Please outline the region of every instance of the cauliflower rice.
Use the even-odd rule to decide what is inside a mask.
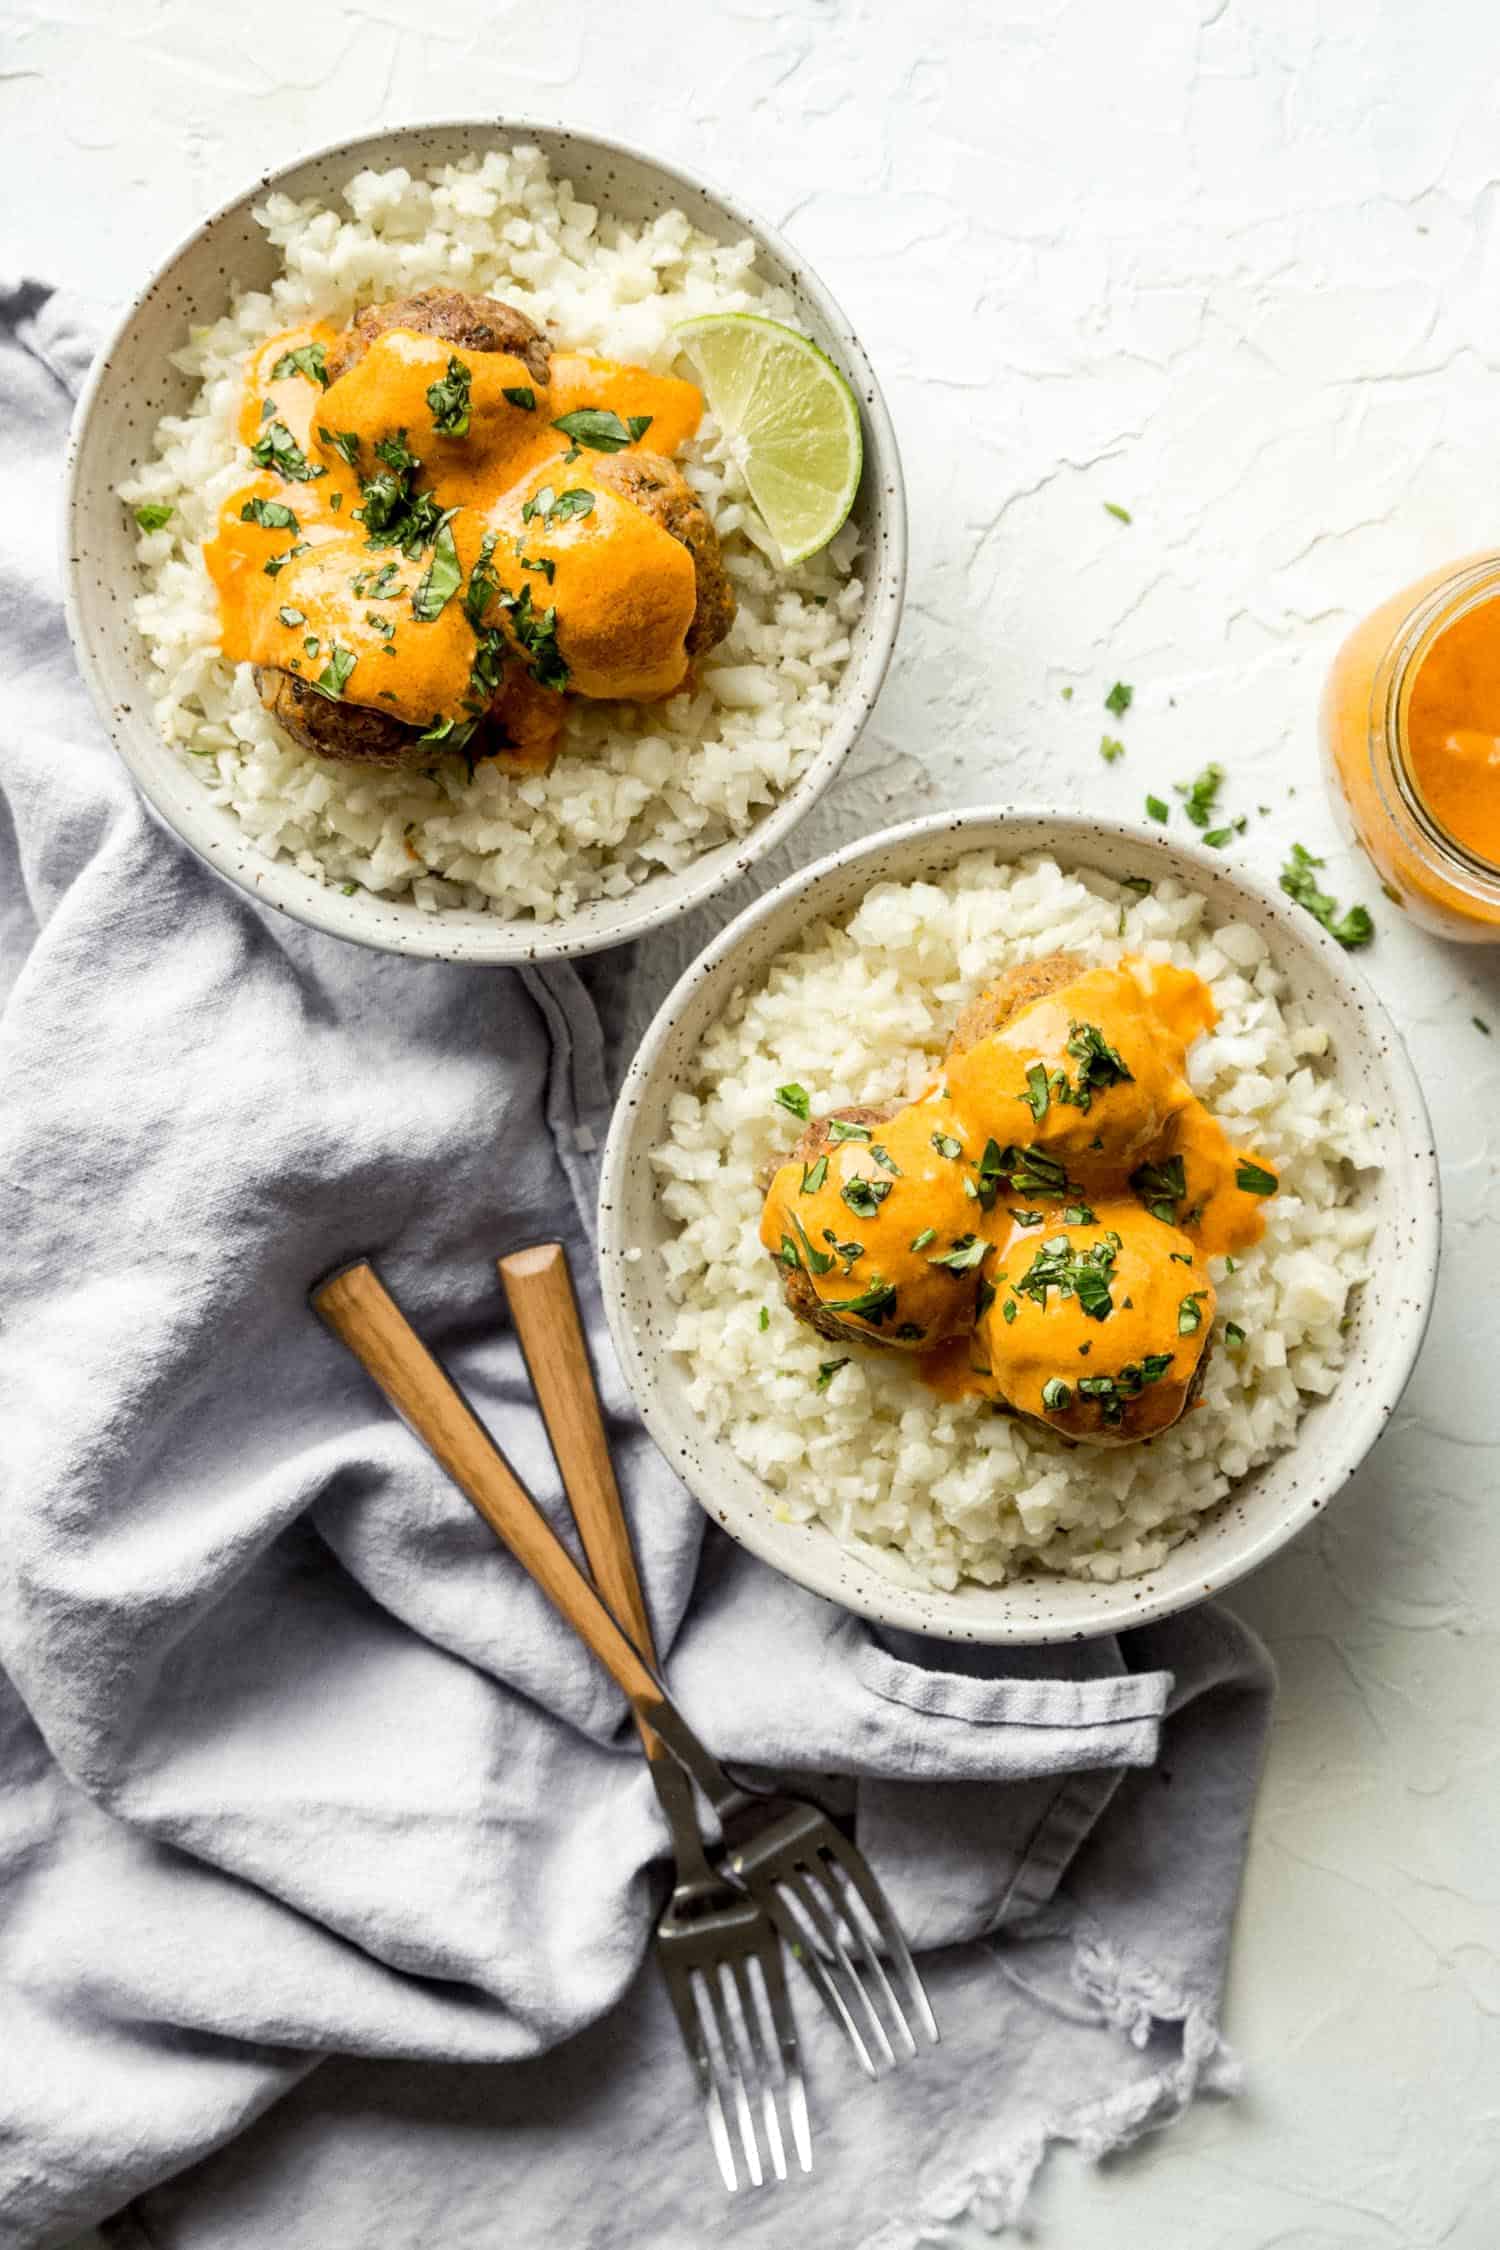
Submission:
[[[1105,1581],[1152,1571],[1244,1474],[1292,1443],[1306,1401],[1332,1391],[1345,1355],[1344,1326],[1352,1292],[1366,1275],[1374,1219],[1357,1205],[1355,1171],[1376,1162],[1370,1121],[1331,1075],[1328,1032],[1282,999],[1286,981],[1247,924],[1210,925],[1206,900],[1167,880],[1141,899],[1106,876],[1065,874],[1047,857],[1008,866],[975,851],[934,881],[876,885],[845,924],[819,926],[735,1002],[703,1042],[691,1088],[672,1099],[669,1141],[653,1153],[665,1209],[678,1228],[663,1250],[676,1317],[667,1341],[689,1366],[691,1405],[773,1493],[785,1521],[822,1521],[891,1572],[946,1590],[965,1577],[995,1585],[1029,1567]],[[773,1100],[778,1084],[800,1082],[816,1115],[851,1103],[910,1098],[929,1082],[958,1010],[1004,969],[1062,947],[1103,965],[1128,952],[1195,971],[1211,987],[1220,1022],[1189,1051],[1188,1077],[1208,1108],[1278,1171],[1282,1191],[1266,1203],[1264,1239],[1236,1261],[1212,1261],[1219,1310],[1201,1405],[1156,1440],[1111,1451],[1079,1447],[977,1400],[942,1402],[899,1353],[856,1349],[821,1393],[815,1385],[834,1348],[791,1316],[758,1236],[763,1168],[783,1160],[800,1127]],[[1225,1341],[1226,1321],[1245,1331],[1239,1347]]]
[[[595,898],[613,898],[744,833],[802,772],[824,741],[862,598],[852,523],[809,563],[784,570],[754,510],[732,447],[708,416],[677,462],[713,517],[739,607],[732,633],[698,668],[691,690],[656,705],[571,702],[563,750],[549,774],[518,779],[449,755],[406,773],[341,766],[291,743],[259,702],[248,665],[230,666],[219,653],[217,601],[201,553],[224,499],[248,473],[234,430],[245,354],[271,334],[314,317],[342,325],[361,304],[441,284],[500,296],[520,306],[562,348],[591,350],[667,373],[675,370],[674,324],[698,313],[749,309],[791,322],[791,300],[754,273],[754,244],[719,245],[672,209],[637,227],[610,220],[551,173],[539,149],[521,146],[413,177],[402,168],[356,174],[342,194],[348,214],[272,193],[257,216],[285,263],[270,292],[237,293],[224,317],[194,335],[174,362],[200,383],[188,413],[159,423],[154,458],[120,489],[124,501],[169,503],[172,522],[138,542],[147,585],[134,610],[160,676],[157,722],[262,852],[320,880],[410,897],[426,911],[463,906],[551,922]]]

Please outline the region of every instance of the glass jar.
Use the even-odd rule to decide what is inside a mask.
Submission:
[[[1500,943],[1500,858],[1490,859],[1475,841],[1500,854],[1500,841],[1460,837],[1423,781],[1413,745],[1433,741],[1433,715],[1419,704],[1419,727],[1413,733],[1413,696],[1439,642],[1445,713],[1460,720],[1440,749],[1469,744],[1463,786],[1482,797],[1494,837],[1500,839],[1500,732],[1485,729],[1485,701],[1500,713],[1500,554],[1484,554],[1433,573],[1386,602],[1355,628],[1336,656],[1323,696],[1322,737],[1327,777],[1335,808],[1378,871],[1387,895],[1430,931],[1467,942]]]

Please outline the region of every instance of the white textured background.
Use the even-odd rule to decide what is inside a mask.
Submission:
[[[1139,814],[1143,798],[1215,756],[1229,768],[1228,810],[1252,812],[1243,858],[1274,873],[1291,838],[1332,845],[1315,759],[1315,697],[1340,633],[1373,600],[1448,557],[1500,541],[1500,16],[1491,0],[924,0],[638,0],[633,4],[228,7],[223,0],[5,0],[0,9],[0,178],[14,264],[115,300],[210,206],[302,148],[389,121],[489,109],[617,132],[709,172],[786,230],[850,310],[886,386],[904,450],[914,529],[910,603],[894,677],[847,782],[797,839],[797,858],[912,809],[1012,795]],[[1403,928],[1363,868],[1332,852],[1332,888],[1370,898],[1380,927],[1368,972],[1406,1030],[1434,1101],[1448,1196],[1447,1258],[1432,1337],[1402,1413],[1347,1498],[1301,1545],[1243,1590],[1240,1605],[1275,1646],[1284,1681],[1241,1919],[1229,2024],[1253,2071],[1246,2101],[1210,2109],[1100,2178],[1061,2163],[1037,2201],[1041,2250],[1489,2250],[1500,2238],[1500,1493],[1494,1488],[1500,1421],[1500,1195],[1490,1151],[1500,1080],[1500,956],[1452,951]],[[1117,730],[1100,701],[1117,675],[1136,685],[1135,707]],[[1095,754],[1102,729],[1125,734],[1128,758],[1107,770]]]

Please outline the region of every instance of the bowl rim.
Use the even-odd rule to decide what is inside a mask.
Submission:
[[[698,909],[774,850],[825,794],[863,732],[886,681],[903,615],[908,568],[908,516],[900,449],[879,379],[852,323],[819,275],[778,230],[709,178],[617,137],[538,117],[446,115],[394,123],[304,149],[226,199],[190,227],[152,268],[110,329],[90,366],[69,422],[58,524],[64,615],[73,657],[111,742],[152,815],[217,875],[263,907],[275,908],[318,930],[404,957],[503,967],[587,956],[642,937]],[[565,139],[595,154],[645,167],[668,187],[708,201],[788,271],[838,347],[860,405],[864,440],[863,477],[878,477],[882,489],[883,547],[865,593],[872,634],[861,663],[857,697],[836,719],[812,762],[743,836],[733,840],[721,867],[705,867],[713,852],[677,872],[683,887],[671,900],[652,901],[660,876],[649,876],[618,900],[595,900],[608,927],[572,934],[574,918],[548,925],[494,915],[495,932],[470,923],[456,928],[442,912],[364,928],[361,907],[278,858],[225,863],[212,848],[216,809],[205,796],[202,814],[166,802],[131,751],[135,726],[156,727],[150,712],[116,711],[81,611],[82,542],[75,536],[86,435],[113,360],[143,310],[202,237],[304,168],[349,157],[352,170],[371,144],[441,133],[474,135],[476,147],[524,144],[528,136]],[[127,612],[117,630],[134,631]]]
[[[611,1340],[628,1389],[649,1433],[707,1514],[739,1543],[793,1581],[882,1627],[908,1630],[931,1638],[1002,1645],[1055,1644],[1132,1630],[1219,1595],[1290,1542],[1351,1479],[1366,1459],[1405,1389],[1430,1324],[1441,1243],[1441,1182],[1426,1099],[1403,1039],[1381,998],[1335,940],[1264,878],[1191,839],[1168,838],[1160,828],[1023,802],[995,803],[918,816],[856,839],[793,873],[740,913],[680,975],[658,1009],[628,1069],[615,1104],[601,1165],[598,1216],[600,1274]],[[1339,1448],[1236,1553],[1214,1559],[1210,1574],[1177,1589],[1140,1593],[1141,1579],[1100,1583],[1086,1622],[1050,1623],[1041,1612],[982,1622],[957,1614],[958,1595],[884,1580],[868,1567],[853,1586],[838,1574],[838,1559],[852,1553],[832,1538],[808,1545],[809,1569],[797,1569],[780,1547],[768,1512],[722,1498],[712,1506],[681,1465],[682,1449],[652,1370],[663,1353],[639,1345],[627,1319],[630,1241],[625,1228],[625,1174],[646,1157],[639,1144],[644,1096],[681,1013],[696,991],[792,899],[890,848],[932,838],[935,864],[945,868],[969,849],[1004,849],[1003,838],[973,834],[1040,820],[1051,826],[1063,866],[1086,866],[1089,839],[1169,852],[1203,875],[1206,896],[1241,891],[1267,911],[1289,945],[1322,960],[1343,1001],[1380,1031],[1402,1136],[1426,1190],[1399,1247],[1402,1293],[1415,1307],[1397,1348],[1380,1356],[1367,1387],[1354,1393],[1349,1427]],[[1054,1574],[1028,1576],[1027,1590],[1047,1589]],[[1234,1486],[1207,1519],[1233,1499]]]

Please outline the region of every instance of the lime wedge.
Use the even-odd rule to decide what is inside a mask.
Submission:
[[[849,382],[827,357],[801,333],[755,314],[707,314],[678,324],[674,334],[697,371],[712,413],[735,444],[754,501],[788,565],[801,562],[827,544],[846,521],[860,482],[863,443],[858,406]]]

